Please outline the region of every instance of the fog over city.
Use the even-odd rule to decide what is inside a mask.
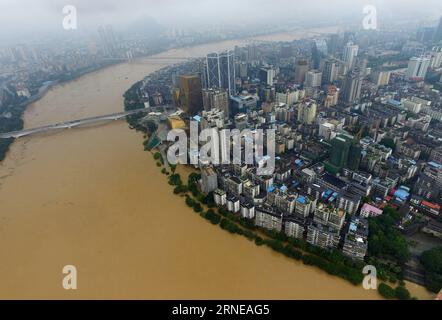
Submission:
[[[98,26],[108,24],[114,25],[117,29],[130,27],[134,23],[144,23],[149,20],[146,29],[152,24],[166,28],[171,26],[186,27],[209,25],[215,27],[228,23],[232,26],[322,23],[337,21],[354,22],[363,18],[363,6],[372,5],[376,7],[380,21],[403,20],[435,20],[442,9],[442,2],[438,0],[425,0],[416,5],[416,1],[388,0],[282,0],[269,1],[265,0],[162,0],[130,0],[126,1],[114,0],[36,0],[0,0],[0,37],[9,39],[16,37],[30,38],[40,34],[49,35],[63,32],[61,25],[63,17],[62,8],[67,5],[73,5],[77,9],[78,21],[78,33],[95,32]]]

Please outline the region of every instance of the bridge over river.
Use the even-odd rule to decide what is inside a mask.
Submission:
[[[13,138],[17,138],[34,134],[47,132],[57,130],[64,129],[68,129],[79,126],[87,124],[91,124],[108,121],[114,120],[118,120],[127,116],[142,113],[150,112],[149,109],[140,108],[142,109],[137,109],[123,112],[91,117],[80,119],[57,123],[50,125],[17,131],[15,131],[4,133],[0,133],[0,139]]]

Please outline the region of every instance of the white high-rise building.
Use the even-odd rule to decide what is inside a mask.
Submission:
[[[299,122],[306,124],[313,124],[315,120],[316,116],[317,106],[316,102],[313,100],[305,100],[299,104],[298,107],[298,116],[297,118]]]
[[[323,84],[328,84],[332,83],[337,80],[339,68],[338,64],[339,64],[337,60],[333,59],[328,59],[324,61],[323,72],[322,76]]]
[[[305,80],[305,86],[310,88],[319,87],[321,86],[322,78],[322,72],[317,70],[312,70],[307,72]]]
[[[285,92],[277,92],[275,101],[278,103],[283,103],[287,105],[288,106],[290,106],[299,101],[299,93],[301,93],[297,90],[288,90]]]
[[[432,51],[431,52],[431,67],[434,69],[436,69],[440,67],[442,63],[442,47],[433,47]]]
[[[343,55],[343,59],[346,63],[347,66],[350,70],[354,66],[356,58],[358,54],[359,47],[352,42],[348,42],[344,48]]]
[[[430,65],[430,58],[425,56],[421,56],[419,57],[412,57],[409,61],[406,73],[407,78],[425,78],[428,69]]]
[[[375,84],[378,86],[384,86],[389,84],[391,73],[390,71],[376,71],[371,74],[371,78],[374,84]]]

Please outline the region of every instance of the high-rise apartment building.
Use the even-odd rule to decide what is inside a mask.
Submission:
[[[296,59],[295,72],[295,76],[294,74],[295,79],[295,83],[300,84],[304,83],[305,79],[305,76],[308,70],[308,62],[307,60],[303,58],[298,58],[300,59]]]
[[[344,168],[348,168],[352,170],[357,170],[359,166],[360,162],[361,154],[361,148],[353,136],[346,134],[338,134],[335,138],[331,140],[331,145],[330,156],[329,160],[326,164],[326,168],[333,173],[337,173],[340,169]]]
[[[209,111],[213,109],[218,109],[223,111],[225,116],[228,117],[229,113],[229,101],[228,92],[224,89],[203,89],[202,94],[203,104],[204,110]]]
[[[344,80],[342,94],[343,101],[346,103],[354,103],[360,98],[362,82],[362,77],[359,71],[357,70],[353,70],[347,74]]]
[[[209,167],[203,167],[201,171],[201,189],[203,193],[207,194],[210,192],[215,191],[218,187],[217,175],[215,171],[212,166],[207,166]]]
[[[420,78],[424,79],[426,75],[428,69],[430,65],[430,58],[425,56],[421,56],[419,57],[414,57],[410,58],[407,69],[406,74],[406,75],[409,79],[416,78]]]
[[[438,26],[436,28],[434,35],[434,39],[436,42],[441,41],[442,41],[442,16],[439,20]]]
[[[298,106],[298,116],[297,118],[299,122],[306,124],[313,124],[315,120],[316,116],[317,105],[315,101],[313,100],[303,100]]]
[[[276,72],[274,68],[270,67],[264,67],[259,70],[259,76],[260,80],[268,85],[272,86],[273,84],[273,80],[276,74]]]
[[[389,71],[377,70],[379,71],[374,71],[370,76],[372,80],[372,82],[378,86],[383,86],[388,85],[390,80],[391,72]]]
[[[326,59],[324,62],[322,78],[323,84],[328,84],[332,83],[337,80],[339,67],[338,65],[338,61],[335,59]]]
[[[290,106],[297,102],[299,98],[299,91],[297,90],[287,90],[284,92],[276,92],[276,97],[275,101],[278,103],[283,103],[287,105],[288,106]]]
[[[306,73],[305,82],[305,87],[311,88],[320,87],[322,82],[322,72],[318,70],[311,70]]]
[[[440,46],[437,46],[433,47],[430,54],[431,54],[431,68],[436,69],[440,67],[442,63],[442,47]]]
[[[325,98],[324,105],[325,107],[329,107],[336,106],[338,103],[339,95],[339,91],[336,86],[333,85],[329,85],[327,88],[327,94]]]
[[[354,67],[358,53],[359,47],[352,42],[348,42],[344,48],[343,55],[343,60],[345,61],[348,68],[351,69]]]

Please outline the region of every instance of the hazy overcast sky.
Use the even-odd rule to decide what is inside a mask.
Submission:
[[[179,26],[193,24],[199,25],[210,23],[215,25],[227,22],[246,23],[255,22],[275,24],[279,21],[286,22],[292,19],[309,19],[313,21],[332,17],[338,19],[345,17],[353,17],[362,16],[362,8],[366,5],[371,4],[377,7],[379,16],[385,16],[397,19],[412,19],[421,20],[435,19],[442,15],[442,0],[290,0],[153,0],[0,0],[0,36],[29,34],[41,32],[58,32],[62,30],[62,22],[63,18],[62,9],[65,5],[73,5],[77,8],[78,18],[78,31],[95,30],[99,25],[112,24],[117,28],[126,25],[144,16],[152,16],[158,23],[168,26],[175,24]]]

